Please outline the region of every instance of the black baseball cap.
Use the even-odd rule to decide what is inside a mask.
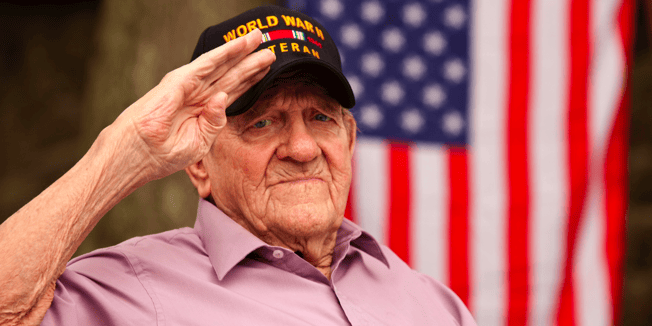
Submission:
[[[299,71],[313,75],[318,82],[325,88],[329,96],[335,99],[345,108],[352,108],[355,104],[355,98],[350,85],[342,72],[340,55],[334,42],[328,33],[319,22],[304,14],[287,8],[276,6],[262,6],[250,10],[219,24],[209,27],[201,34],[193,54],[191,62],[202,54],[244,35],[257,28],[263,33],[263,39],[256,51],[268,48],[275,53],[276,59],[266,76],[245,93],[226,109],[227,116],[234,116],[245,112],[257,101],[259,97],[272,83],[274,79],[284,72]]]

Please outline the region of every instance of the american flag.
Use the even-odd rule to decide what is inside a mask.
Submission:
[[[346,215],[389,246],[412,267],[449,285],[467,305],[480,325],[619,325],[623,274],[624,229],[627,200],[627,80],[631,59],[633,0],[463,0],[397,1],[357,0],[293,0],[286,4],[315,18],[323,24],[337,43],[343,59],[343,69],[355,92],[357,103],[353,111],[361,130],[355,152],[353,182]]]

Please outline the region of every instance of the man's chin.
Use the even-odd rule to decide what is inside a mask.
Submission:
[[[284,225],[297,230],[303,230],[310,233],[316,231],[330,229],[335,225],[339,228],[339,223],[337,222],[340,217],[334,204],[329,190],[326,183],[322,181],[303,181],[284,184],[280,184],[273,187],[268,208],[274,209],[268,212],[275,216],[276,224],[280,225]]]
[[[289,182],[278,184],[272,187],[271,197],[277,202],[288,206],[310,204],[319,205],[330,201],[330,192],[326,182],[316,179],[312,179],[308,180],[305,180]]]
[[[331,203],[323,202],[304,202],[300,203],[292,202],[278,203],[276,214],[276,218],[271,218],[276,220],[276,224],[285,228],[290,232],[299,236],[303,233],[304,235],[332,231],[338,228],[341,221],[334,209]]]

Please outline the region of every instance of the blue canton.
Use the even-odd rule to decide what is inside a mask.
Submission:
[[[470,70],[469,51],[469,1],[449,0],[410,1],[342,0],[292,0],[286,2],[286,6],[305,13],[323,24],[336,42],[343,60],[343,71],[354,91],[356,98],[356,108],[352,111],[359,123],[360,136],[403,141],[411,141],[463,145],[468,141],[468,118]]]

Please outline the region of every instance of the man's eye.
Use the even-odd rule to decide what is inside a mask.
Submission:
[[[323,114],[317,114],[315,117],[316,120],[323,121],[323,122],[330,121],[331,119],[331,118]]]
[[[258,129],[263,128],[270,125],[271,124],[271,120],[267,119],[266,120],[262,120],[253,125],[254,128]]]

